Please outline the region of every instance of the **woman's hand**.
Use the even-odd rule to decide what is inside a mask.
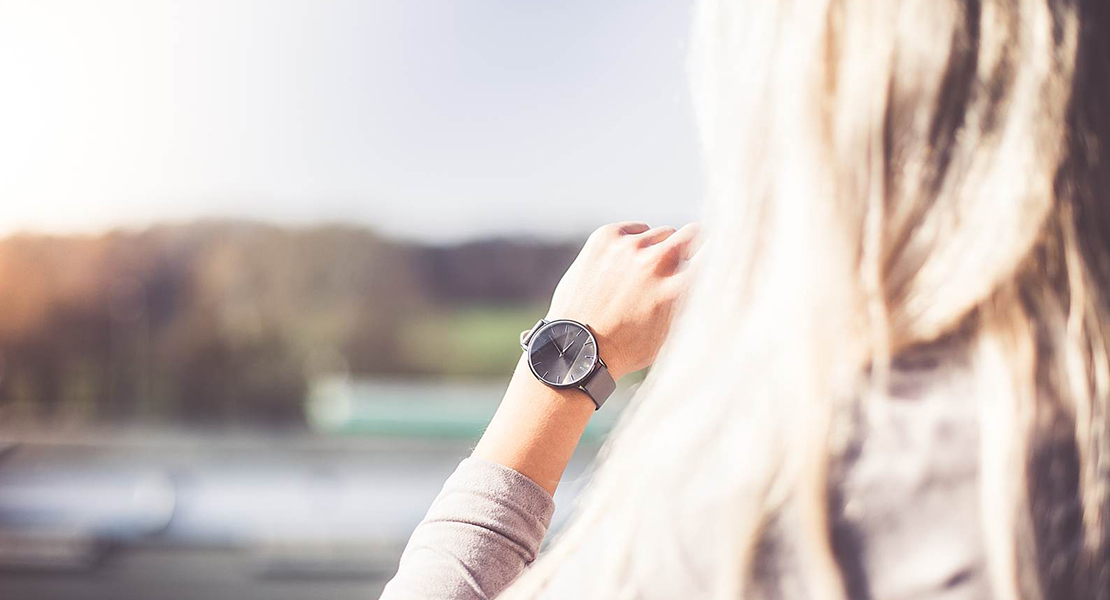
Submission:
[[[676,301],[687,287],[689,275],[685,263],[697,249],[697,224],[689,224],[677,230],[667,226],[651,228],[639,221],[604,225],[593,233],[556,288],[547,317],[551,319],[568,318],[587,324],[597,337],[600,356],[615,379],[648,366],[652,363],[668,331]]]
[[[697,229],[691,224],[679,230],[669,227],[650,228],[643,223],[631,222],[604,226],[593,233],[557,287],[547,318],[569,318],[589,325],[597,337],[599,354],[615,379],[651,364],[666,336],[677,299],[686,288],[688,275],[684,265],[695,249]],[[578,389],[548,387],[531,374],[525,355],[521,358],[499,408],[472,454],[475,458],[495,462],[518,471],[553,494],[585,428],[596,407],[588,395]]]

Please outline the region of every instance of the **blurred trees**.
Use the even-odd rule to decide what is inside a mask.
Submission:
[[[556,244],[495,239],[442,248],[386,240],[365,229],[337,226],[291,229],[241,222],[207,222],[93,236],[62,237],[21,235],[0,241],[0,415],[76,419],[133,419],[231,423],[256,422],[296,424],[303,420],[302,403],[312,378],[338,374],[416,376],[487,376],[507,373],[519,353],[515,335],[541,315],[547,298],[578,249],[578,243]]]

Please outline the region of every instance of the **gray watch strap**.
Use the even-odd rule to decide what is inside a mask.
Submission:
[[[595,410],[600,409],[603,404],[616,389],[616,383],[603,362],[599,362],[598,366],[589,379],[579,387],[588,394],[596,405]]]

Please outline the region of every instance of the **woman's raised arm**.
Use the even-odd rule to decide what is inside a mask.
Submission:
[[[494,597],[535,558],[555,508],[551,498],[596,405],[581,389],[553,387],[539,380],[522,355],[500,406],[471,456],[452,474],[403,553],[398,573],[384,591],[383,600],[465,599]],[[650,365],[666,336],[677,299],[684,292],[689,275],[684,263],[695,252],[696,224],[677,230],[631,222],[608,225],[595,231],[556,288],[546,320],[569,319],[587,325],[596,339],[596,351],[614,380]]]

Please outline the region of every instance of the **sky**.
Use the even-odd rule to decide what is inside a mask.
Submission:
[[[675,226],[696,218],[702,195],[701,173],[685,74],[685,54],[691,6],[689,0],[180,0],[28,0],[0,0],[0,235],[17,231],[86,232],[212,217],[257,219],[289,225],[341,221],[363,224],[393,235],[428,240],[452,240],[491,235],[576,236],[607,221],[634,219]]]

